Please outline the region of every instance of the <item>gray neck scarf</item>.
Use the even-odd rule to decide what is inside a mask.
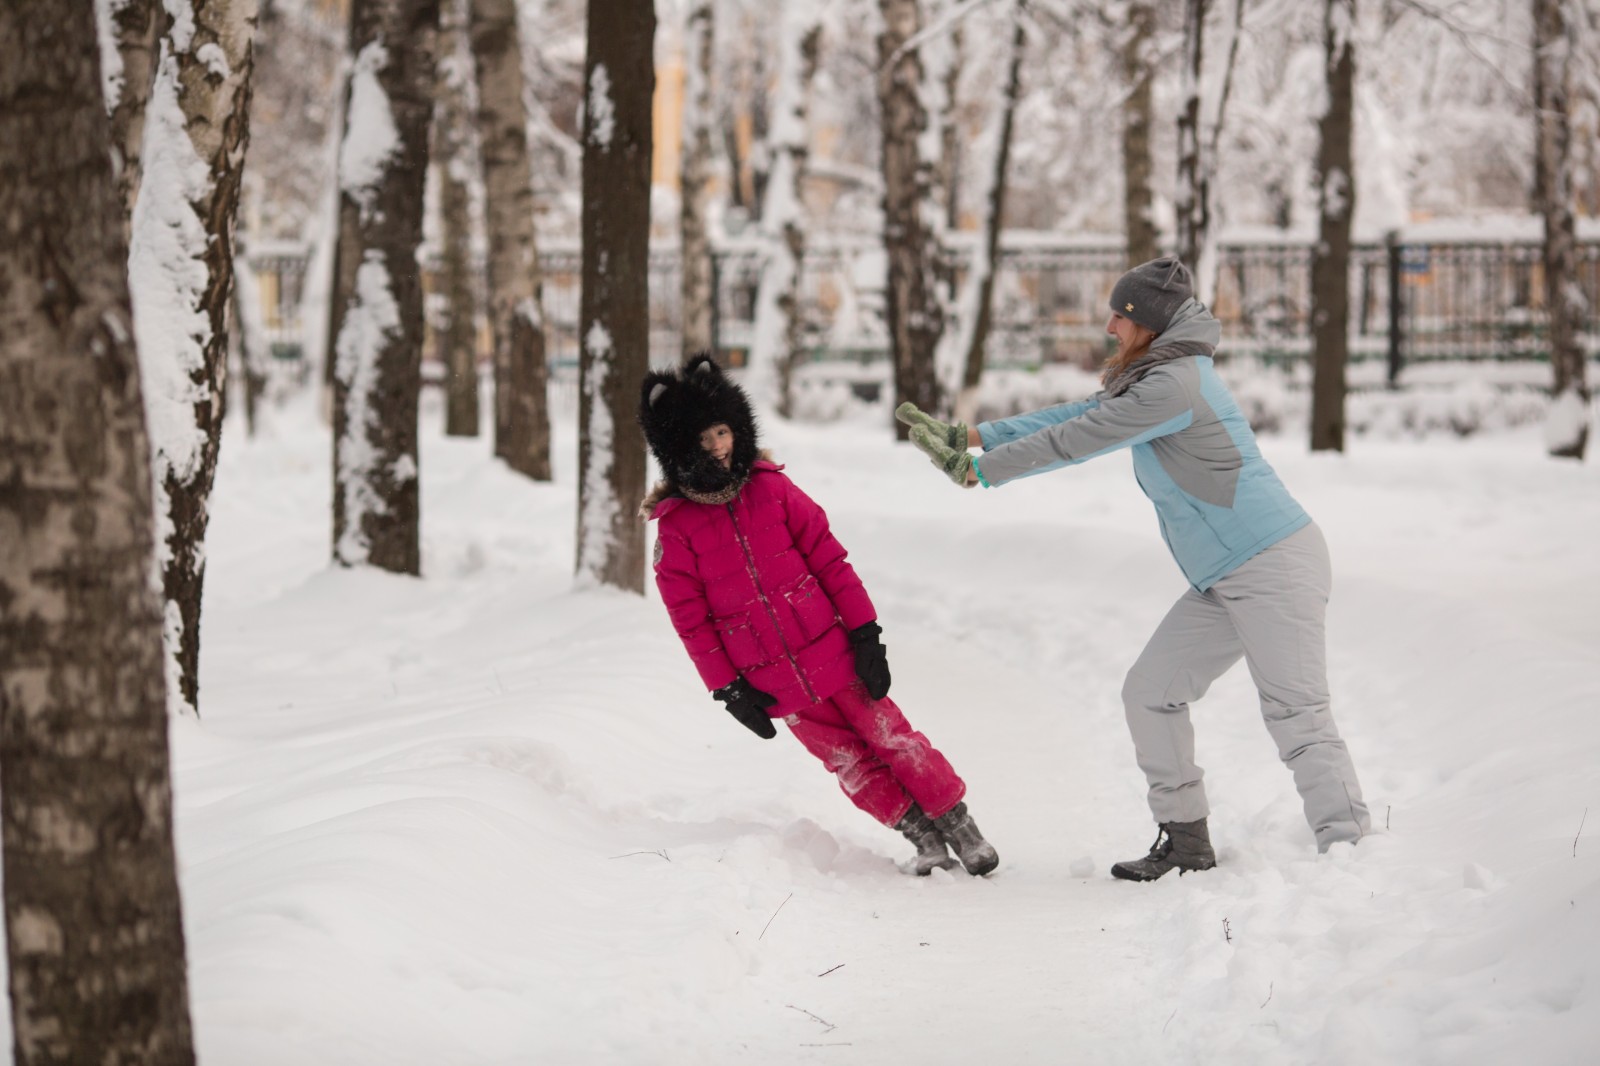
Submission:
[[[1220,339],[1220,324],[1198,300],[1191,297],[1178,308],[1166,330],[1156,337],[1147,352],[1122,369],[1102,390],[1102,398],[1116,397],[1127,391],[1157,365],[1177,358],[1200,355],[1213,356]]]

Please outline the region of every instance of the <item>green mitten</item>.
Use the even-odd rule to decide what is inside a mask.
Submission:
[[[971,487],[968,479],[973,467],[972,457],[965,447],[957,449],[946,445],[933,430],[924,425],[912,426],[909,436],[912,443],[929,457],[933,464],[956,484],[963,487]]]
[[[911,402],[907,401],[898,406],[894,416],[901,422],[912,427],[923,427],[932,433],[937,440],[952,449],[964,449],[968,446],[969,430],[967,425],[961,422],[949,423],[942,422],[923,412]]]

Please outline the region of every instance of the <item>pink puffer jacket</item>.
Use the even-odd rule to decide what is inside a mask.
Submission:
[[[701,504],[676,496],[663,499],[648,513],[660,522],[654,567],[657,584],[672,622],[709,690],[721,688],[742,674],[751,685],[778,698],[768,714],[777,718],[829,697],[856,679],[847,631],[876,619],[876,611],[831,529],[824,511],[780,472],[783,467],[763,459],[754,464],[750,478],[737,497],[726,505]]]

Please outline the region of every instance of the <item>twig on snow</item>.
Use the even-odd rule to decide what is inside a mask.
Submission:
[[[639,855],[656,855],[667,861],[671,861],[665,848],[653,850],[643,850],[632,852],[610,857],[612,860]]]
[[[1170,1016],[1168,1018],[1166,1022],[1163,1026],[1163,1034],[1178,1011],[1176,1007]]]
[[[803,1043],[798,1046],[805,1047],[822,1047],[845,1046],[854,1046],[849,1042],[837,1042],[833,1043]]]
[[[793,1005],[785,1005],[790,1009],[796,1010],[806,1015],[815,1021],[825,1026],[825,1032],[831,1032],[837,1027],[831,1023],[808,1011]]]
[[[1222,918],[1222,925],[1225,938],[1225,941],[1231,943],[1231,932],[1228,918]]]
[[[1272,982],[1269,982],[1269,990],[1268,995],[1261,1005],[1262,1010],[1271,1000],[1274,986]]]
[[[1575,837],[1573,847],[1573,857],[1576,858],[1578,840],[1581,835],[1582,829],[1586,820],[1587,812],[1588,808],[1586,807],[1580,820],[1580,824],[1577,835]]]
[[[793,893],[791,892],[774,912],[764,927],[761,933],[758,937],[758,940],[764,937],[766,931],[778,914],[792,897]]]
[[[824,977],[842,967],[846,964],[841,963],[817,975],[819,977]]]

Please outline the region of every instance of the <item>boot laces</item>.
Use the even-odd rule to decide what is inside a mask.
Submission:
[[[1158,829],[1158,835],[1147,856],[1147,860],[1165,860],[1171,852],[1174,845],[1170,834],[1165,824],[1161,824]]]

